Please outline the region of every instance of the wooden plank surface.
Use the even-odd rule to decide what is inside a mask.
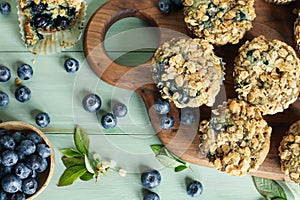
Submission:
[[[175,120],[175,124],[172,130],[162,130],[159,124],[159,116],[153,111],[152,106],[155,99],[159,97],[158,91],[152,79],[150,61],[133,68],[124,66],[113,61],[107,55],[103,43],[105,39],[106,33],[110,25],[121,19],[128,17],[135,17],[140,18],[161,29],[167,29],[171,31],[159,30],[162,43],[166,39],[171,39],[175,31],[188,34],[185,26],[183,20],[182,12],[172,12],[168,15],[161,14],[156,7],[155,1],[132,1],[128,2],[117,0],[112,0],[105,4],[99,9],[95,13],[91,18],[87,26],[84,37],[84,51],[88,62],[95,73],[103,80],[110,84],[123,88],[135,91],[141,95],[145,102],[151,122],[158,136],[165,145],[177,155],[183,159],[196,164],[204,166],[210,166],[207,159],[199,153],[199,147],[200,141],[197,132],[199,122],[188,127],[180,124],[179,119],[180,110],[172,104],[170,114]],[[256,13],[257,17],[253,23],[253,27],[237,45],[227,45],[216,48],[216,53],[221,56],[226,64],[225,69],[224,93],[217,96],[217,101],[216,105],[229,98],[235,98],[236,94],[233,88],[233,79],[232,75],[233,67],[233,61],[238,52],[238,48],[247,40],[252,39],[260,35],[265,35],[268,40],[279,39],[294,47],[295,47],[293,36],[293,25],[297,16],[293,14],[294,7],[300,7],[299,1],[288,6],[278,7],[261,0],[256,0],[255,5]],[[269,124],[273,128],[270,151],[266,159],[257,172],[252,174],[259,176],[272,179],[289,181],[289,178],[281,172],[277,148],[283,136],[291,124],[300,118],[299,114],[300,102],[296,101],[289,109],[282,113],[265,117]],[[210,109],[205,107],[201,107],[200,112],[201,119],[210,119]]]

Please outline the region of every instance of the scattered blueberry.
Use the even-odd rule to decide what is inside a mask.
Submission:
[[[51,153],[50,148],[50,147],[43,143],[39,144],[37,146],[37,152],[42,158],[46,158],[50,156]]]
[[[50,118],[48,114],[44,112],[41,112],[37,114],[35,118],[35,120],[36,124],[42,128],[44,128],[48,126],[50,122]]]
[[[41,136],[37,133],[36,132],[32,132],[28,134],[27,133],[26,138],[32,141],[36,144],[43,142],[43,140]]]
[[[33,75],[33,71],[32,67],[28,64],[24,64],[20,65],[17,69],[17,73],[20,79],[25,80],[26,80],[30,79]]]
[[[0,82],[7,82],[11,77],[11,72],[9,68],[4,66],[0,66]]]
[[[110,129],[114,128],[117,124],[117,120],[115,116],[111,113],[106,113],[106,114],[102,116],[101,121],[102,126],[106,129]]]
[[[160,200],[160,198],[158,194],[154,192],[147,192],[144,196],[143,200]]]
[[[21,190],[22,186],[22,182],[21,179],[14,175],[8,175],[2,180],[1,184],[4,191],[8,193],[15,193]]]
[[[160,118],[160,127],[161,125],[162,129],[167,130],[171,129],[174,125],[174,118],[172,116],[168,115],[162,115]]]
[[[196,119],[196,113],[195,109],[191,108],[185,108],[181,109],[180,119],[181,123],[186,124],[184,125],[189,125],[194,123]]]
[[[28,139],[21,141],[19,145],[16,148],[16,150],[19,156],[22,155],[29,155],[33,154],[36,150],[36,144],[31,140]]]
[[[27,157],[29,158],[25,160],[27,161],[25,162],[26,166],[27,166],[32,170],[36,170],[36,169],[40,168],[40,167],[42,164],[42,159],[39,155],[33,154]]]
[[[186,190],[188,195],[192,197],[195,197],[201,195],[203,191],[203,187],[201,183],[198,181],[193,181],[189,184],[188,185]]]
[[[83,98],[82,103],[84,109],[89,112],[97,112],[100,108],[102,104],[102,102],[100,98],[97,94],[89,94],[87,95]]]
[[[171,8],[171,1],[169,0],[159,0],[158,5],[159,10],[163,13],[166,14],[170,12]]]
[[[113,108],[113,114],[117,117],[124,117],[127,113],[127,106],[122,103],[118,103],[114,105]]]
[[[8,195],[8,199],[6,200],[26,200],[26,197],[24,193],[20,192],[18,192]]]
[[[25,194],[30,195],[34,194],[36,191],[38,187],[38,185],[37,181],[33,178],[28,178],[24,180],[22,186],[22,190]]]
[[[182,9],[183,7],[183,0],[171,0],[171,4],[178,10]]]
[[[3,135],[0,139],[0,144],[2,148],[7,149],[13,150],[14,149],[16,144],[12,136],[8,135]]]
[[[41,173],[45,171],[47,169],[48,165],[48,161],[44,158],[42,158],[42,161],[40,167],[36,169],[36,172]]]
[[[31,91],[28,87],[24,86],[20,86],[16,89],[15,94],[15,98],[20,102],[24,103],[30,100],[31,98]]]
[[[144,172],[143,172],[141,176],[141,180],[142,184],[145,188],[151,189],[156,187],[160,184],[161,180],[161,176],[159,172],[156,170],[148,170]]]
[[[31,175],[32,170],[23,163],[17,163],[15,167],[14,166],[14,171],[15,175],[17,175],[20,179],[24,179],[28,177],[29,177],[30,173]]]
[[[170,112],[170,103],[166,100],[159,98],[155,100],[154,105],[153,105],[156,112],[161,115],[166,114]]]
[[[2,107],[8,105],[9,101],[9,97],[6,93],[2,92],[0,92],[0,107]]]
[[[11,5],[7,2],[3,2],[1,3],[0,4],[0,13],[4,15],[8,15],[10,13],[11,9]]]
[[[10,150],[7,150],[3,151],[1,155],[2,155],[2,164],[7,167],[9,167],[15,165],[18,161],[18,156],[14,151]]]
[[[21,141],[25,140],[25,136],[22,132],[18,131],[15,131],[12,135],[12,136],[16,143],[20,143]]]
[[[65,61],[64,66],[65,70],[69,73],[76,73],[74,72],[78,71],[79,67],[79,63],[76,59],[72,58],[69,58]]]

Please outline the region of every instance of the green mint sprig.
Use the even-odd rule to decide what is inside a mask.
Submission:
[[[73,184],[78,178],[84,181],[88,181],[94,178],[97,180],[99,179],[99,175],[105,176],[107,171],[116,167],[114,162],[101,161],[99,154],[94,154],[90,153],[89,149],[90,145],[90,141],[87,133],[81,128],[77,126],[74,133],[74,140],[76,148],[66,148],[61,150],[63,157],[61,158],[63,163],[66,168],[61,176],[59,180],[58,186],[67,186]],[[124,170],[121,170],[122,174],[124,174]]]
[[[191,168],[188,163],[182,160],[176,156],[171,152],[163,145],[157,144],[153,145],[150,145],[151,148],[154,153],[156,158],[160,163],[166,167],[170,168],[174,168],[175,173],[176,172],[179,172],[189,168],[190,170]]]

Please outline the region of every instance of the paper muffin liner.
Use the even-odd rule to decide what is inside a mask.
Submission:
[[[21,1],[17,0],[17,11],[19,23],[21,38],[25,45],[28,50],[33,53],[37,55],[43,55],[55,53],[63,51],[64,49],[73,47],[76,45],[82,34],[86,17],[87,4],[83,0],[80,11],[76,19],[70,27],[64,30],[57,31],[51,32],[39,32],[43,37],[43,39],[38,40],[38,42],[33,45],[28,44],[26,41],[25,31],[26,17],[22,10],[20,6],[20,2]]]

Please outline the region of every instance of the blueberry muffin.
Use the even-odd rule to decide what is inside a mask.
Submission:
[[[252,22],[256,16],[254,6],[254,0],[238,0],[240,1],[232,0],[225,1],[223,0],[184,0],[184,20],[189,30],[196,36],[200,38],[203,38],[214,44],[219,45],[223,45],[229,43],[236,44],[244,36],[246,32],[252,28]]]
[[[174,102],[174,103],[178,108],[191,107],[198,107],[204,104],[211,107],[215,101],[215,97],[219,93],[221,84],[223,79],[223,64],[220,58],[215,55],[213,51],[213,46],[207,41],[199,39],[183,38],[173,38],[173,39],[164,43],[155,53],[152,61],[153,65],[153,78],[163,98]]]
[[[259,36],[251,41],[247,41],[239,50],[239,54],[235,59],[233,76],[234,76],[234,86],[239,98],[244,100],[253,105],[257,106],[261,111],[263,115],[281,112],[297,100],[299,94],[300,80],[300,62],[293,48],[285,43],[278,40],[269,41],[263,36]]]
[[[270,138],[272,129],[262,117],[261,113],[257,107],[252,106],[246,102],[241,100],[229,100],[216,109],[212,111],[212,116],[210,121],[205,120],[200,122],[199,130],[200,132],[200,149],[201,153],[206,155],[213,167],[234,176],[242,176],[256,171],[265,159],[269,151],[270,145]]]
[[[24,18],[24,29],[25,43],[30,46],[36,44],[40,40],[44,39],[44,36],[51,33],[68,29],[73,25],[78,16],[82,10],[83,6],[83,0],[19,0],[19,8],[21,13]]]
[[[295,23],[294,26],[294,35],[297,47],[298,52],[300,52],[300,10],[298,10],[298,18],[297,18]]]
[[[281,169],[284,174],[290,177],[290,179],[299,184],[300,184],[300,161],[299,163],[300,155],[300,148],[299,150],[300,142],[300,120],[291,125],[287,133],[283,138],[278,149],[281,163]]]
[[[286,4],[290,3],[294,1],[297,1],[295,0],[264,0],[269,3],[280,4]]]

